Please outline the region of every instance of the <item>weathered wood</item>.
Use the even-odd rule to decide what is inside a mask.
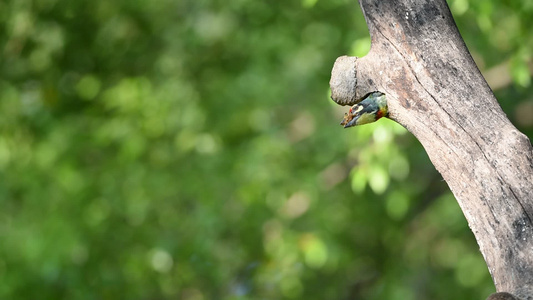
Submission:
[[[504,292],[499,292],[497,293],[492,294],[485,300],[516,300],[518,299],[511,294]]]
[[[511,293],[522,299],[533,299],[533,149],[528,138],[517,130],[509,121],[471,57],[457,28],[445,0],[359,0],[370,31],[372,42],[371,50],[367,56],[356,59],[341,58],[337,61],[332,74],[332,94],[340,101],[348,101],[350,97],[358,98],[371,91],[381,91],[387,95],[390,117],[412,132],[422,144],[436,168],[443,176],[457,200],[476,238],[498,291]]]

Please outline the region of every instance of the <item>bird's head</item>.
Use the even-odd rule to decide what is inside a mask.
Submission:
[[[356,104],[351,107],[348,113],[346,113],[340,125],[342,125],[346,128],[358,125],[368,124],[374,122],[383,117],[388,116],[388,112],[387,103],[385,98],[385,94],[378,92],[373,92],[368,94],[364,97],[362,101]]]

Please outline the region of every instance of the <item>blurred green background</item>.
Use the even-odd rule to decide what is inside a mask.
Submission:
[[[495,290],[473,236],[453,196],[416,139],[404,129],[388,119],[345,131],[338,125],[346,108],[337,107],[329,98],[329,76],[335,57],[346,54],[362,56],[369,50],[369,34],[356,0],[292,0],[288,1],[216,0],[91,0],[9,0],[0,2],[0,299],[400,299],[482,299]],[[456,0],[448,2],[466,42],[512,122],[530,137],[533,133],[533,100],[529,69],[533,50],[533,1],[480,1]]]

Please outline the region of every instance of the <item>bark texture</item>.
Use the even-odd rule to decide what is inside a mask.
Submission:
[[[367,56],[360,58],[341,57],[337,60],[332,73],[332,96],[338,103],[345,103],[354,98],[359,98],[371,91],[381,91],[387,95],[390,117],[408,129],[422,143],[432,162],[446,181],[462,209],[477,240],[498,292],[508,292],[522,299],[533,299],[533,149],[528,138],[514,127],[503,112],[491,90],[472,59],[456,26],[445,0],[359,0],[370,31],[372,43],[371,50]]]

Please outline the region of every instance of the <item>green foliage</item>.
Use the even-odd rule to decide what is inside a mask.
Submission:
[[[489,275],[459,207],[414,137],[389,119],[345,131],[338,124],[344,111],[328,99],[328,78],[335,58],[347,52],[362,55],[370,48],[364,20],[355,2],[346,0],[258,1],[245,0],[119,1],[15,0],[0,2],[0,243],[0,299],[482,299],[494,290]],[[509,58],[515,85],[499,92],[500,101],[511,118],[530,135],[532,127],[523,107],[531,109],[530,73],[523,63],[531,61],[533,40],[529,32],[533,7],[526,1],[494,2],[450,1],[459,26],[475,56],[489,67]]]

